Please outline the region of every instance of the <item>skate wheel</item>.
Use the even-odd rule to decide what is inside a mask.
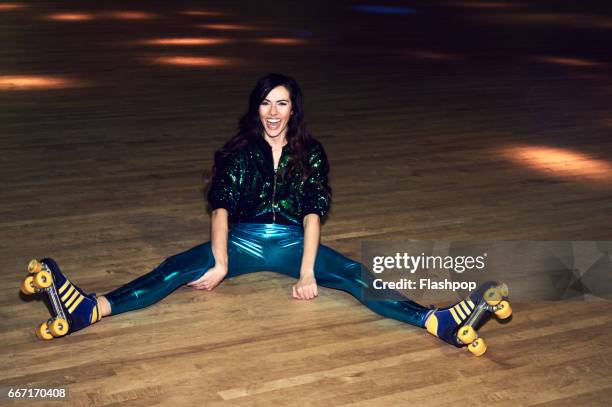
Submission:
[[[509,289],[506,283],[502,283],[499,287],[499,292],[502,297],[508,297],[509,293]]]
[[[511,316],[512,314],[512,309],[508,301],[504,300],[497,305],[498,309],[495,311],[495,315],[499,318],[501,319],[505,319]]]
[[[486,290],[483,297],[487,303],[489,305],[494,306],[498,304],[501,300],[502,297],[500,292],[499,287],[495,286],[490,288]]]
[[[480,356],[484,354],[486,352],[487,348],[486,344],[482,338],[478,338],[468,346],[469,351],[476,356]]]
[[[36,293],[36,287],[35,287],[33,282],[34,280],[33,276],[27,276],[23,281],[21,285],[21,292],[27,295],[31,295]]]
[[[457,333],[457,337],[462,343],[467,345],[473,342],[477,339],[477,334],[475,330],[472,326],[468,325],[467,325],[460,328]]]
[[[28,265],[28,272],[31,273],[36,273],[41,271],[42,269],[42,265],[38,260],[34,259],[30,261]]]
[[[47,288],[51,286],[53,281],[50,273],[46,271],[40,271],[35,274],[34,277],[33,281],[34,285],[38,288],[43,289]]]
[[[36,334],[39,339],[44,340],[49,340],[53,339],[53,335],[49,332],[49,330],[48,326],[46,322],[43,322],[36,330]]]
[[[49,326],[49,330],[52,336],[57,337],[63,336],[67,334],[68,330],[68,324],[66,320],[62,318],[55,318]]]

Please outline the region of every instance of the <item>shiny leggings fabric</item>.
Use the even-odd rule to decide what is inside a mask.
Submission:
[[[237,223],[231,227],[228,236],[228,278],[258,271],[269,271],[281,273],[299,279],[301,262],[303,251],[303,231],[301,227],[276,224],[246,223]],[[396,295],[385,295],[378,299],[369,294],[374,276],[361,264],[324,245],[319,245],[315,263],[315,276],[317,283],[321,286],[342,290],[351,294],[373,311],[383,316],[402,321],[422,328],[428,309],[404,297]],[[159,301],[181,286],[198,279],[215,264],[210,242],[206,242],[191,249],[168,258],[152,271],[105,295],[111,306],[111,311],[113,315],[149,306]]]

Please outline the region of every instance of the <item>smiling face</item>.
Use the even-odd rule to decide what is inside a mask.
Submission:
[[[271,138],[284,137],[287,131],[287,127],[292,113],[292,105],[289,91],[283,86],[277,86],[271,90],[259,106],[259,116],[266,135]]]

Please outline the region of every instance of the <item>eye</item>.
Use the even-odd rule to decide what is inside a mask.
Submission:
[[[269,102],[267,101],[262,101],[261,104],[261,106],[265,106],[269,105]]]
[[[279,105],[282,106],[287,106],[288,104],[289,103],[282,101],[284,102],[279,102]]]

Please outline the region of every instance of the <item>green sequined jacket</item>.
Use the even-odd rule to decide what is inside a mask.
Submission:
[[[329,166],[323,146],[316,140],[309,149],[308,158],[312,171],[306,180],[302,180],[303,176],[301,170],[296,170],[283,181],[278,173],[288,164],[290,156],[287,144],[283,147],[277,170],[274,170],[272,149],[265,139],[263,137],[250,141],[241,149],[228,157],[218,164],[215,176],[208,192],[208,201],[212,209],[223,208],[228,210],[230,223],[246,222],[265,223],[277,223],[302,226],[303,219],[307,214],[314,213],[322,217],[328,213],[331,201],[331,196],[328,181]]]

